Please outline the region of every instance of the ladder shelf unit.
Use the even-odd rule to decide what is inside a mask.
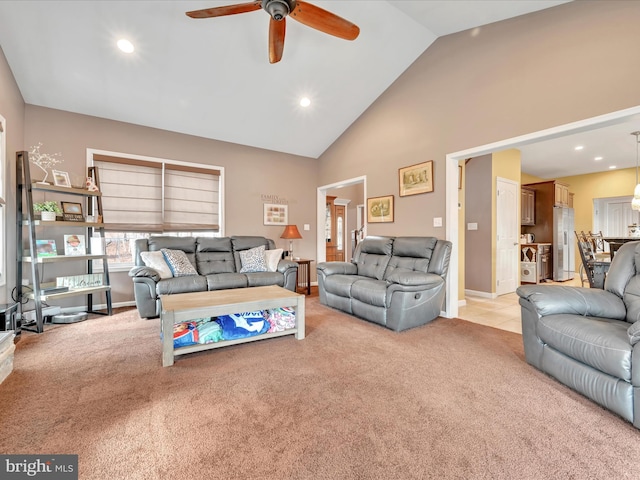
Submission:
[[[24,319],[22,308],[25,300],[33,300],[36,320],[33,328],[22,325],[22,329],[40,333],[44,331],[43,303],[78,295],[86,295],[87,313],[112,315],[111,291],[106,250],[100,253],[92,253],[90,240],[96,232],[105,246],[105,230],[102,221],[102,204],[97,170],[93,167],[88,168],[88,176],[92,178],[98,188],[97,192],[86,189],[32,182],[29,163],[28,152],[22,151],[16,154],[17,169],[16,208],[17,213],[16,244],[16,297],[19,301],[20,317]],[[75,221],[44,221],[35,218],[33,206],[33,193],[39,191],[63,197],[68,195],[82,197],[87,215],[93,215],[95,202],[97,213],[97,222]],[[102,285],[89,287],[75,288],[62,292],[50,292],[45,289],[56,285],[56,282],[46,282],[41,278],[45,264],[54,268],[62,263],[84,261],[86,269],[79,273],[93,274],[93,260],[103,260]],[[37,247],[38,236],[49,227],[63,227],[73,229],[83,229],[86,236],[86,255],[68,255],[38,256]],[[93,310],[94,294],[105,294],[106,311]],[[26,264],[30,267],[32,285],[23,285],[23,268]]]

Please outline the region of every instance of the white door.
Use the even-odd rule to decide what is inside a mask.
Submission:
[[[604,236],[609,236],[613,237],[622,236],[627,236],[628,232],[628,225],[639,222],[638,212],[631,210],[631,201],[633,197],[627,196],[625,197],[603,198],[594,199],[594,220],[593,222],[595,231],[602,231]]]
[[[518,285],[520,252],[519,245],[518,207],[520,198],[520,191],[519,184],[510,180],[497,177],[496,194],[497,194],[496,205],[496,295],[502,295],[514,292]]]

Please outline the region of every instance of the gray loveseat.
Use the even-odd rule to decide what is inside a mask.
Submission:
[[[317,265],[319,295],[321,303],[394,330],[400,331],[428,323],[440,315],[445,295],[445,281],[448,270],[451,251],[451,242],[433,237],[379,237],[369,236],[358,245],[351,262],[324,262]]]
[[[526,361],[530,364],[632,423],[636,428],[640,428],[640,343],[636,343],[640,338],[640,242],[631,242],[623,245],[615,255],[606,277],[603,290],[555,285],[522,286],[517,289],[522,313],[522,331]]]
[[[275,250],[275,245],[273,240],[258,236],[237,236],[216,238],[206,237],[191,237],[157,236],[146,239],[139,239],[135,241],[133,254],[136,267],[130,270],[129,275],[133,280],[135,301],[140,316],[144,318],[154,318],[160,315],[160,295],[170,294],[272,285],[277,285],[295,292],[295,287],[298,264],[287,260],[279,260],[275,272],[268,271],[245,273],[239,273],[242,266],[239,253],[262,245],[267,250]],[[198,274],[161,279],[159,272],[145,265],[141,257],[141,252],[158,251],[163,249],[184,251],[189,261]]]

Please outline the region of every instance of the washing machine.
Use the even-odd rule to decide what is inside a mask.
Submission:
[[[538,283],[537,268],[537,262],[521,262],[521,283]]]

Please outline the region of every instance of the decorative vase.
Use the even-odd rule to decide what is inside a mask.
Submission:
[[[56,219],[56,212],[44,211],[42,211],[41,214],[41,220],[44,221],[55,221]]]

